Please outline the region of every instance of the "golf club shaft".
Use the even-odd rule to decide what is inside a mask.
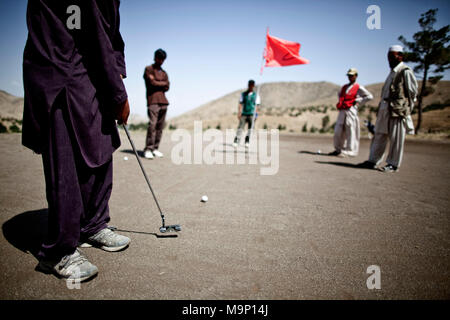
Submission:
[[[165,219],[163,214],[151,185],[148,177],[141,162],[134,144],[132,139],[126,126],[125,127],[125,124],[122,125],[126,133],[135,155],[138,161],[140,167],[143,173],[145,179],[147,183],[152,194],[161,216],[163,223],[163,227],[165,224]]]

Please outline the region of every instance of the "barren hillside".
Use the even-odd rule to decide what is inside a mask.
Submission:
[[[340,87],[335,84],[327,82],[278,82],[276,83],[266,83],[262,85],[260,93],[262,101],[262,107],[256,124],[258,128],[278,128],[293,132],[314,132],[319,130],[331,132],[337,117],[337,111],[334,107],[337,101],[337,94]],[[192,129],[195,120],[203,120],[203,128],[237,128],[237,112],[239,96],[245,88],[235,91],[167,121],[167,126],[181,128]],[[20,130],[23,110],[23,98],[14,96],[0,89],[0,117],[2,125],[10,131]],[[450,110],[437,110],[424,113],[424,126],[425,132],[432,132],[450,130],[450,119],[447,115]],[[436,87],[434,93],[424,99],[424,107],[433,104],[446,105],[450,106],[450,81],[440,81]],[[380,98],[382,83],[376,83],[365,87],[376,97],[367,104],[373,108],[362,108],[360,114],[361,121],[368,118],[375,122],[374,107],[378,105]],[[148,122],[145,116],[131,114],[129,124],[135,124]],[[10,128],[17,125],[17,128]]]
[[[263,84],[261,90],[262,109],[257,122],[257,128],[282,128],[292,132],[302,132],[305,125],[308,132],[322,129],[324,124],[327,123],[325,131],[330,131],[337,117],[337,111],[334,107],[337,101],[337,96],[340,86],[327,82],[279,82]],[[202,120],[204,128],[216,128],[224,129],[237,127],[237,111],[239,94],[246,89],[240,89],[174,118],[168,120],[168,125],[178,128],[192,129],[195,120]],[[424,106],[436,103],[450,105],[450,81],[440,81],[437,86],[434,93],[424,99]],[[365,87],[374,95],[374,99],[367,104],[376,107],[380,99],[382,83],[376,83]],[[375,114],[367,108],[361,112],[361,119],[371,118],[375,122]],[[439,127],[448,127],[449,119],[445,118]]]
[[[436,86],[433,94],[424,98],[423,105],[424,106],[437,103],[442,104],[446,104],[450,105],[450,81],[440,81]],[[370,91],[374,96],[374,100],[370,101],[370,105],[377,106],[380,100],[382,85],[383,87],[383,83],[377,83],[366,86],[366,89]],[[419,80],[419,91],[422,82]]]
[[[24,100],[23,98],[14,96],[0,89],[0,118],[5,118],[22,119],[23,113],[23,106]]]
[[[276,83],[266,83],[262,85],[260,93],[262,103],[261,105],[264,110],[268,110],[272,108],[283,109],[294,107],[305,107],[313,105],[330,105],[335,104],[339,86],[328,82],[278,82]],[[202,120],[206,126],[217,126],[220,122],[221,128],[234,127],[236,120],[236,115],[240,93],[246,89],[240,89],[199,107],[167,121],[178,128],[193,128],[193,120]]]

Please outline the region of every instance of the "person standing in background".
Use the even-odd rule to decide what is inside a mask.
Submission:
[[[350,156],[357,156],[359,150],[360,130],[360,124],[358,116],[358,105],[373,99],[373,95],[362,86],[355,82],[359,72],[354,68],[350,68],[347,73],[349,83],[343,86],[339,94],[339,101],[337,104],[337,108],[339,111],[338,117],[335,125],[334,142],[335,150],[328,155],[341,157]]]
[[[167,73],[161,67],[167,57],[166,51],[159,49],[154,52],[154,63],[150,66],[146,66],[143,77],[144,77],[146,88],[147,103],[149,122],[146,139],[146,144],[144,150],[144,157],[148,159],[152,159],[155,157],[163,157],[163,153],[158,150],[161,138],[165,119],[169,103],[164,93],[170,89],[170,84]]]
[[[246,123],[248,124],[248,131],[245,140],[245,147],[248,148],[250,139],[251,131],[254,124],[253,123],[254,120],[256,121],[258,111],[258,107],[260,104],[260,97],[254,92],[255,84],[255,80],[248,80],[248,89],[244,92],[242,92],[240,97],[239,104],[238,115],[239,123],[238,127],[237,134],[234,140],[233,146],[236,147],[239,145],[242,133]],[[255,119],[253,117],[255,112]]]
[[[390,143],[388,156],[386,160],[387,164],[379,170],[386,172],[397,172],[401,164],[403,156],[405,136],[407,134],[414,134],[414,128],[411,115],[418,91],[418,84],[414,73],[410,67],[403,63],[403,47],[399,45],[394,45],[389,48],[387,57],[391,70],[384,84],[381,94],[381,99],[378,110],[374,136],[371,145],[369,159],[357,166],[364,168],[375,169],[383,159],[388,141]]]

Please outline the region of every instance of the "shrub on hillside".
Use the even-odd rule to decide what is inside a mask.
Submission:
[[[0,122],[0,133],[7,133],[7,127],[3,125],[4,124]]]
[[[328,125],[330,121],[330,119],[328,115],[326,115],[326,116],[322,118],[322,129],[325,130]]]
[[[303,127],[302,130],[302,132],[307,132],[308,131],[307,128],[307,122],[306,122]]]
[[[9,131],[15,133],[20,133],[21,131],[21,129],[15,124],[14,124],[9,127]]]

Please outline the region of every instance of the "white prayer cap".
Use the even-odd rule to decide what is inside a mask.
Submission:
[[[389,52],[403,52],[403,47],[400,45],[392,45],[391,47],[390,45]]]

